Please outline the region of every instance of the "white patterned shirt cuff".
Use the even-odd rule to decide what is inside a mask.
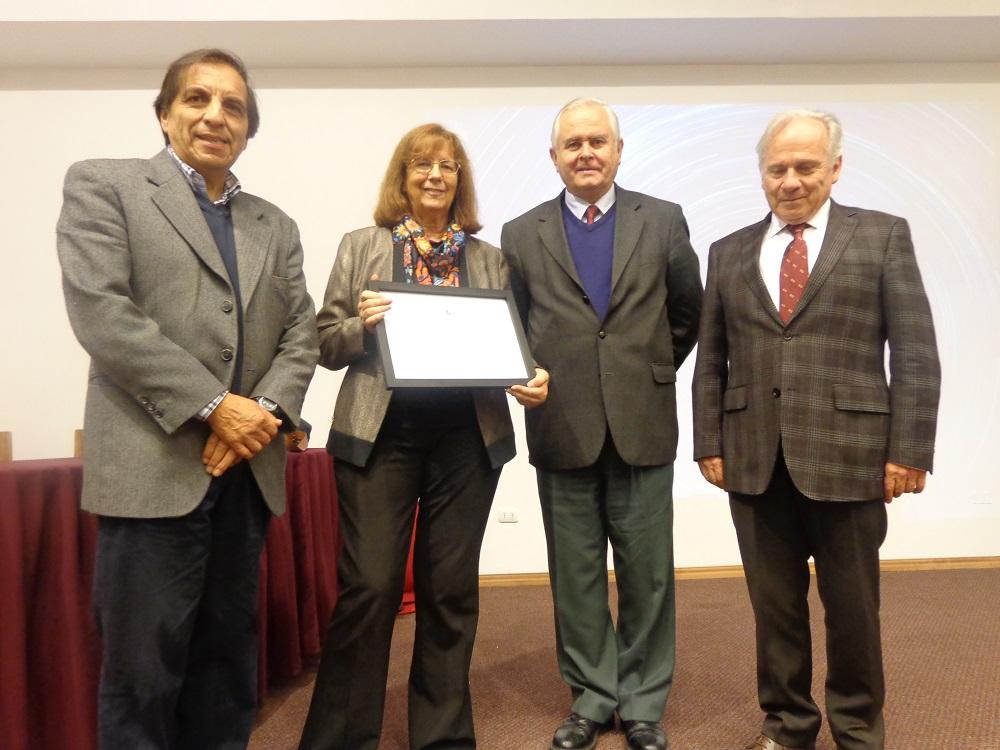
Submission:
[[[229,390],[224,390],[205,406],[200,409],[196,416],[198,420],[205,421],[211,415],[225,397],[229,394]]]

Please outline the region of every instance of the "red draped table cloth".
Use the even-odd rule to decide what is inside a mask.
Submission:
[[[95,746],[96,692],[100,663],[100,646],[91,609],[92,576],[97,523],[94,516],[80,512],[81,466],[79,459],[0,462],[0,731],[0,748],[92,750]],[[304,658],[319,653],[321,636],[335,604],[338,519],[332,461],[325,451],[317,449],[290,454],[286,476],[288,507],[284,516],[271,520],[262,561],[260,584],[260,688],[301,672]]]

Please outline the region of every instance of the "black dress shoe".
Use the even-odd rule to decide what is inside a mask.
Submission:
[[[636,720],[626,720],[621,723],[626,735],[626,743],[628,750],[668,750],[669,745],[663,729],[657,722],[652,722]]]
[[[557,729],[554,734],[551,746],[552,750],[591,750],[595,747],[599,733],[610,726],[609,722],[604,724],[572,712]]]

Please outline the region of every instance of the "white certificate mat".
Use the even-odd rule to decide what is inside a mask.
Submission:
[[[391,300],[392,306],[376,328],[387,387],[502,387],[525,383],[533,377],[534,369],[511,291],[426,286],[376,281],[372,286]]]

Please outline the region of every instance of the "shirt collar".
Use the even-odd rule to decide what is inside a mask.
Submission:
[[[228,205],[232,198],[241,191],[241,183],[231,171],[226,175],[223,192],[217,200],[212,201],[208,196],[207,185],[203,176],[179,157],[170,145],[167,145],[166,150],[184,175],[193,191],[209,200],[215,205]]]
[[[582,220],[587,208],[591,204],[581,199],[574,195],[568,190],[564,190],[565,199],[565,204],[572,214],[577,218]],[[614,183],[600,199],[594,203],[601,212],[602,216],[608,212],[614,204],[616,200],[616,191],[615,186]]]
[[[826,228],[828,223],[831,205],[831,199],[827,198],[818,211],[806,223],[808,227],[818,230],[820,234],[825,235]],[[770,238],[775,236],[782,232],[788,225],[788,224],[779,218],[772,211],[770,225],[766,236]]]

